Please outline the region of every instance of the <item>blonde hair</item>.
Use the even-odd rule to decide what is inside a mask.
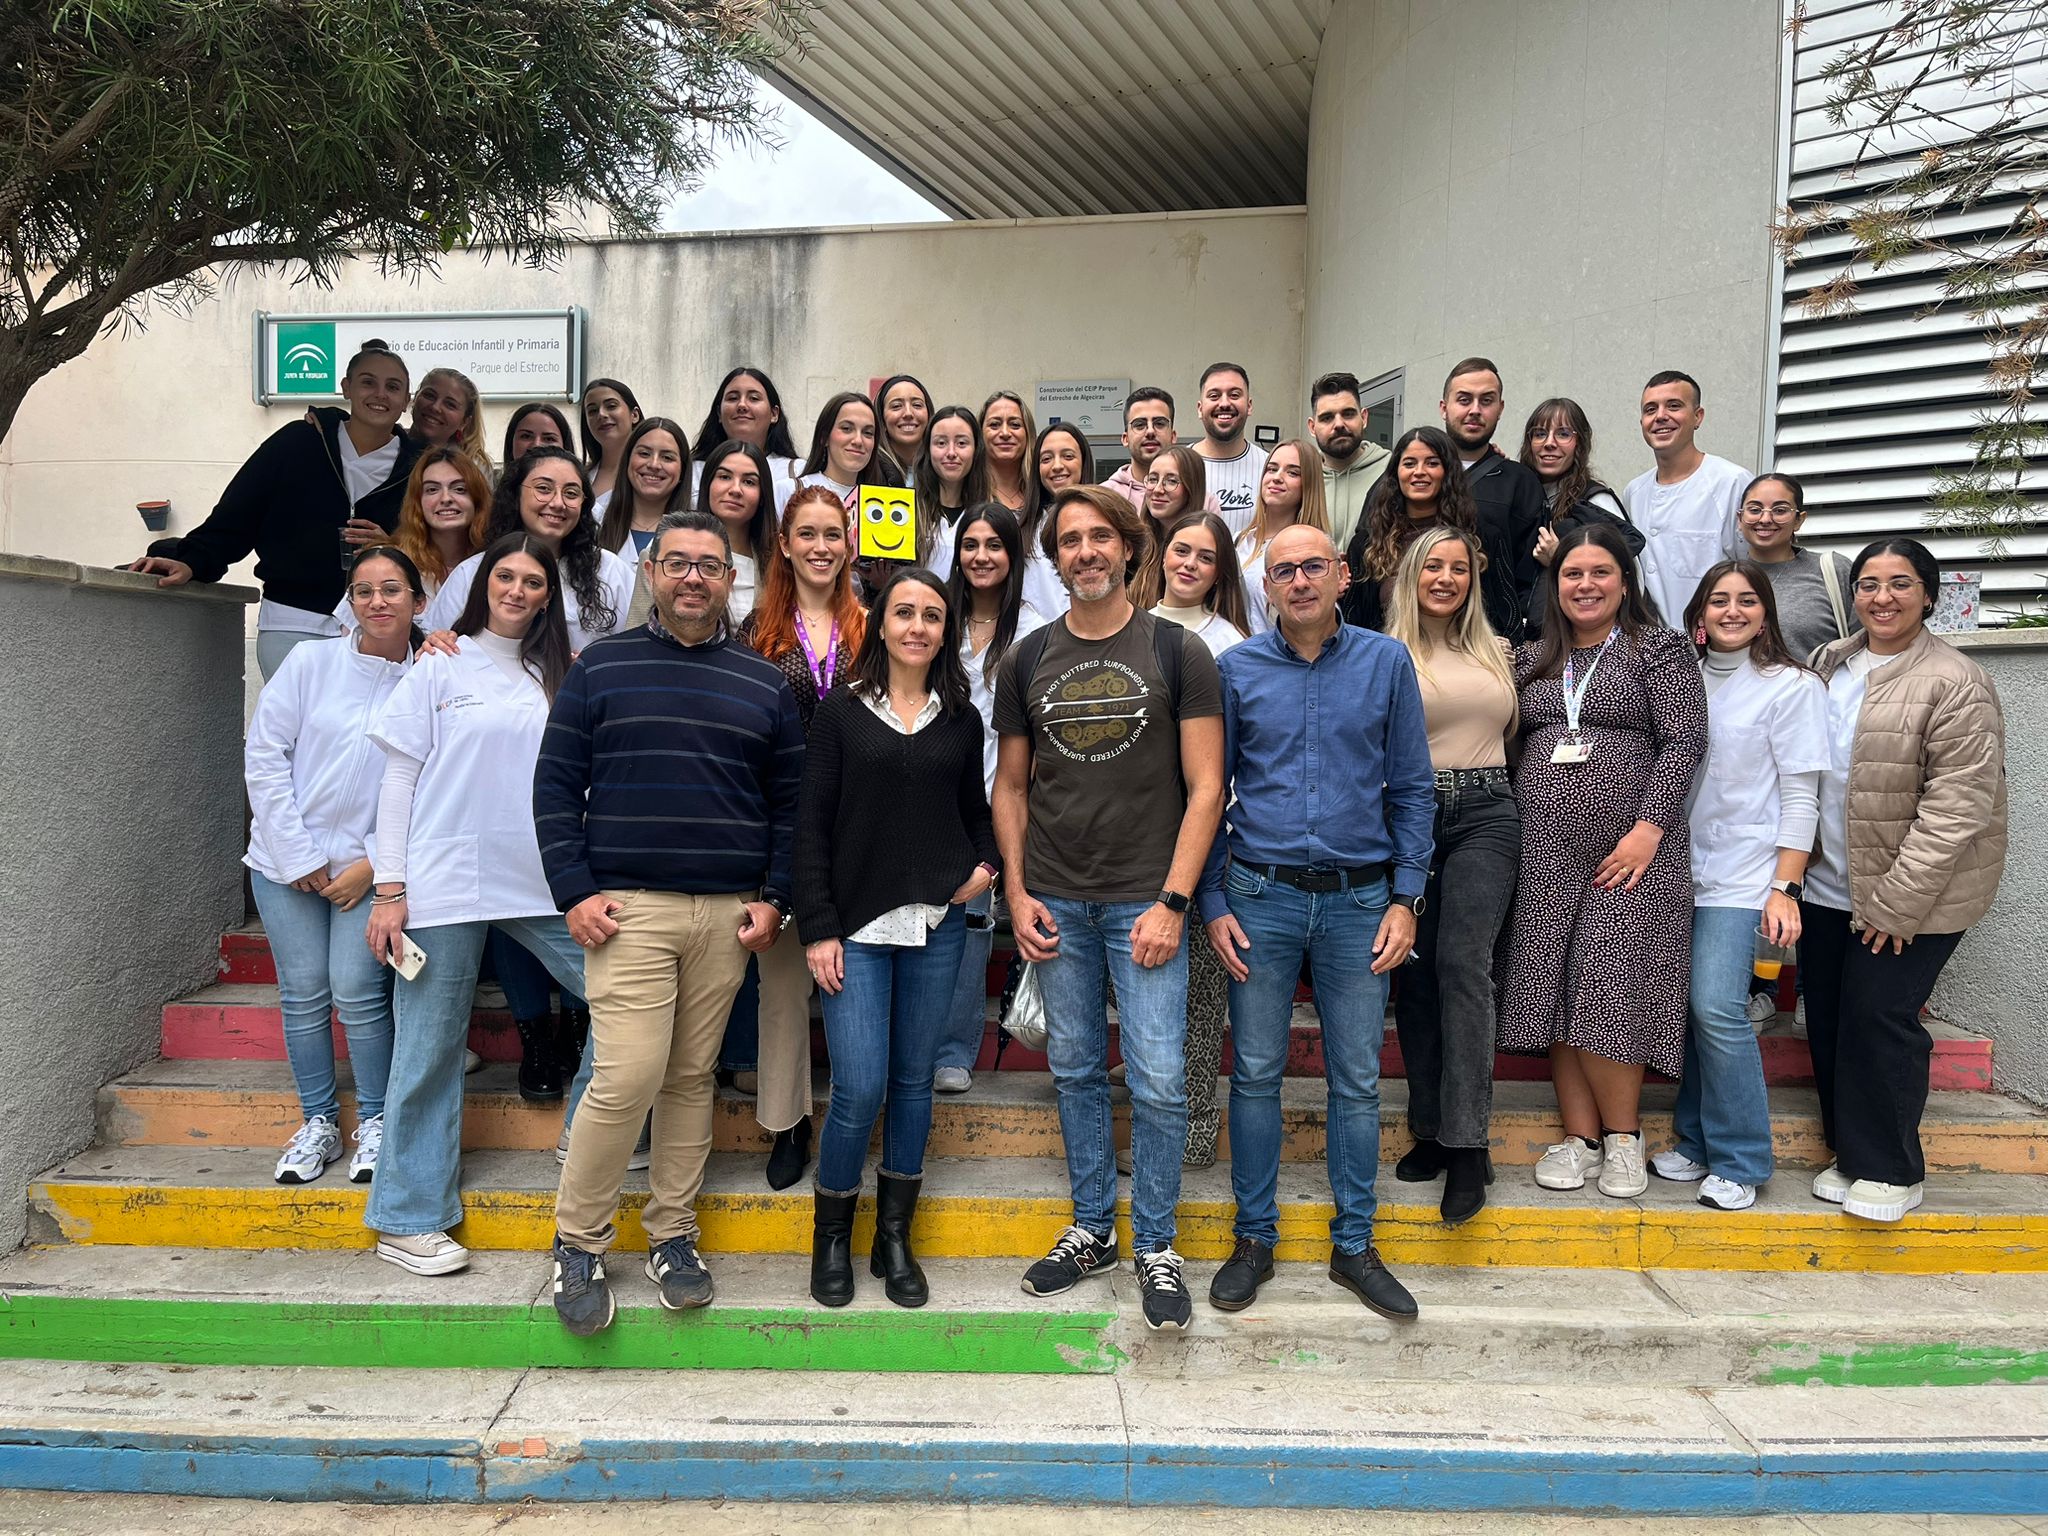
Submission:
[[[1306,526],[1331,535],[1319,450],[1307,440],[1298,438],[1277,443],[1267,459],[1282,448],[1292,447],[1296,451],[1302,484],[1301,500],[1292,522],[1283,526]],[[1249,554],[1257,554],[1281,529],[1267,527],[1262,471],[1253,516],[1239,542]]]
[[[1423,625],[1418,595],[1423,566],[1431,551],[1450,541],[1465,545],[1472,565],[1469,588],[1459,612],[1450,619],[1445,638],[1449,649],[1461,653],[1496,677],[1515,698],[1519,694],[1502,646],[1485,613],[1480,588],[1487,558],[1474,539],[1456,528],[1439,526],[1426,529],[1406,547],[1394,576],[1385,632],[1408,647],[1419,673],[1434,682],[1427,660],[1436,647]]]

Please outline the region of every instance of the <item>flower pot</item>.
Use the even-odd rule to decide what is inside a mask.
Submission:
[[[162,532],[167,530],[170,508],[170,503],[166,500],[152,500],[137,503],[137,509],[148,531]]]
[[[1982,573],[1977,571],[1949,571],[1942,574],[1934,610],[1927,621],[1927,628],[1938,633],[1974,632],[1980,625]]]

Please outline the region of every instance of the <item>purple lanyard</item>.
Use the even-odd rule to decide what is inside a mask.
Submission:
[[[822,665],[810,639],[800,609],[794,612],[795,627],[818,697],[822,700],[832,687],[836,672],[839,631],[836,617],[833,621],[829,636],[827,653]]]

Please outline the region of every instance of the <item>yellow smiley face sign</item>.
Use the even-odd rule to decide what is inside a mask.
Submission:
[[[861,486],[859,493],[858,554],[863,557],[910,562],[916,558],[915,494],[913,489]]]

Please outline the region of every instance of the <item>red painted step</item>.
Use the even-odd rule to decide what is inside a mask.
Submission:
[[[245,984],[221,985],[164,1006],[161,1055],[173,1059],[277,1060],[283,1058],[281,1023],[273,988]],[[1938,1091],[1990,1091],[1992,1048],[1990,1040],[1936,1020],[1928,1021],[1934,1040],[1929,1086]],[[1808,1085],[1813,1079],[1806,1040],[1786,1034],[1768,1034],[1760,1040],[1767,1081],[1773,1085]],[[469,1045],[488,1060],[517,1060],[520,1048],[508,1013],[480,1010],[473,1014]],[[1293,1029],[1287,1071],[1290,1076],[1321,1076],[1323,1069],[1321,1032],[1314,1024]],[[1497,1055],[1494,1078],[1509,1081],[1547,1080],[1550,1068],[1544,1058]],[[1011,1042],[1001,1053],[1004,1070],[1046,1071],[1045,1057]],[[1399,1044],[1389,1028],[1381,1058],[1383,1076],[1405,1077]],[[988,1071],[995,1067],[997,1032],[990,1024],[976,1067]],[[813,1059],[823,1062],[827,1056],[821,1030],[814,1030]],[[334,1031],[337,1054],[346,1055],[346,1042],[337,1023]],[[1222,1069],[1227,1073],[1231,1056],[1226,1038]]]

